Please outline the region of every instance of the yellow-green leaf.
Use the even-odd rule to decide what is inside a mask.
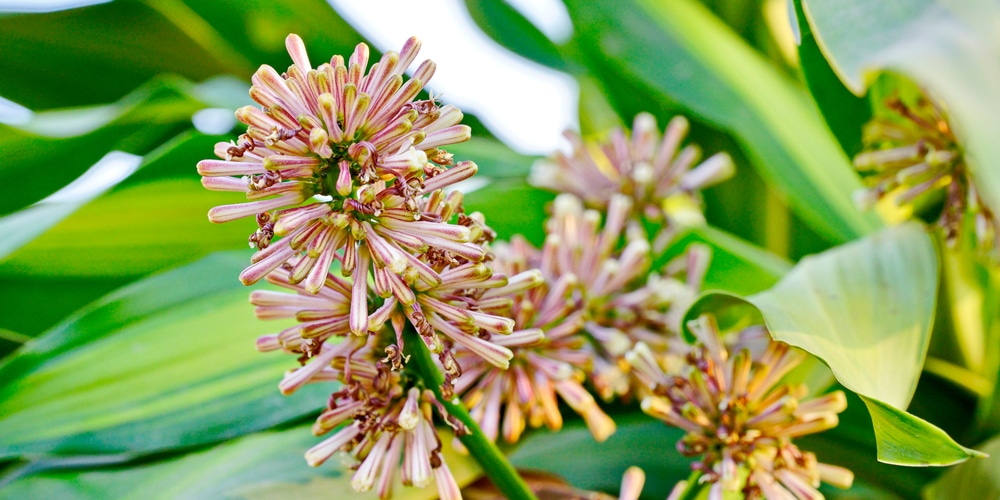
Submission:
[[[295,366],[295,360],[279,354],[259,354],[254,347],[256,336],[280,329],[281,324],[256,320],[244,289],[235,278],[247,259],[243,253],[217,254],[191,265],[148,278],[112,294],[29,343],[0,366],[0,456],[136,454],[213,442],[272,427],[321,408],[332,386],[312,385],[286,398],[276,389],[284,371]]]
[[[688,317],[705,310],[732,308],[748,303],[758,309],[773,338],[809,352],[827,364],[840,383],[864,398],[872,416],[880,461],[900,465],[950,465],[980,454],[958,444],[937,427],[905,411],[914,393],[926,355],[937,298],[938,261],[933,242],[920,225],[912,223],[881,231],[865,238],[804,259],[770,289],[744,299],[723,294],[710,294],[700,299],[688,313]]]

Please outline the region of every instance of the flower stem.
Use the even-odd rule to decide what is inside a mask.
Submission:
[[[0,328],[0,340],[4,340],[8,341],[12,343],[20,344],[24,344],[33,339],[31,336],[26,335],[2,328]]]
[[[459,419],[471,432],[458,438],[484,470],[491,481],[508,499],[537,499],[532,491],[492,441],[487,438],[457,398],[453,401],[448,401],[442,398],[440,388],[443,382],[443,376],[433,361],[430,352],[419,335],[408,324],[404,334],[406,352],[410,355],[408,366],[414,369],[434,393],[437,398],[451,415]]]
[[[698,498],[703,488],[699,481],[703,473],[700,471],[694,470],[686,481],[686,485],[682,493],[678,496],[678,500],[693,500]]]

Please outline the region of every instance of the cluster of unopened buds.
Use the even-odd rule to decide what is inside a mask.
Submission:
[[[301,366],[288,371],[278,387],[287,395],[309,383],[338,383],[312,429],[317,436],[333,433],[305,454],[309,465],[319,465],[338,452],[354,458],[353,488],[389,497],[395,480],[421,488],[435,482],[441,498],[460,498],[460,488],[445,462],[439,428],[448,427],[457,438],[480,432],[490,440],[517,441],[528,427],[561,428],[560,400],[582,417],[597,440],[604,441],[616,428],[598,401],[672,395],[651,381],[646,366],[680,366],[695,355],[680,336],[681,316],[695,298],[708,265],[708,247],[691,246],[666,265],[654,269],[656,241],[674,233],[679,220],[671,206],[699,207],[697,190],[726,178],[733,170],[729,157],[721,153],[696,166],[699,154],[694,146],[680,147],[688,125],[682,118],[673,120],[662,138],[651,115],[639,115],[631,140],[620,130],[600,149],[574,138],[575,153],[538,166],[534,178],[539,184],[565,192],[556,198],[540,249],[518,235],[500,243],[481,213],[465,213],[462,193],[452,188],[478,171],[473,162],[455,162],[445,147],[471,137],[457,107],[416,99],[435,71],[431,61],[421,63],[409,79],[403,78],[421,46],[415,37],[368,68],[369,48],[361,43],[346,61],[340,55],[314,68],[298,35],[289,35],[285,43],[293,63],[283,74],[265,65],[254,74],[250,95],[261,107],[246,106],[235,113],[248,130],[238,141],[216,145],[217,160],[204,160],[197,165],[206,189],[245,193],[247,202],[211,208],[208,218],[216,223],[254,216],[259,227],[248,239],[256,251],[239,278],[247,285],[263,280],[287,291],[255,290],[249,298],[259,319],[295,319],[294,326],[257,339],[259,351],[283,351],[297,357]],[[754,463],[774,462],[768,477],[815,468],[787,465],[785,441],[758,439],[778,452],[762,456],[763,443],[753,449]],[[705,455],[704,468],[711,469],[715,455]],[[649,225],[660,227],[650,241]]]
[[[839,413],[847,407],[844,392],[838,391],[804,401],[808,391],[803,384],[781,384],[782,378],[806,356],[781,342],[772,341],[761,326],[751,327],[737,332],[726,342],[713,316],[703,315],[687,324],[696,341],[687,354],[685,366],[674,372],[664,368],[644,343],[638,343],[627,356],[637,375],[652,393],[642,400],[642,408],[648,414],[687,433],[677,444],[678,451],[685,456],[700,457],[691,467],[700,474],[699,482],[710,483],[709,498],[723,498],[724,493],[742,493],[746,498],[787,499],[823,499],[818,489],[821,481],[846,489],[853,481],[853,474],[847,469],[817,462],[814,454],[800,450],[791,439],[831,429],[837,425]]]
[[[631,218],[656,223],[662,231],[655,246],[660,247],[672,236],[678,227],[703,224],[704,218],[698,192],[727,179],[734,174],[734,164],[729,155],[723,152],[715,154],[699,163],[702,153],[696,145],[681,146],[689,128],[688,120],[681,116],[673,117],[661,137],[655,118],[647,113],[641,113],[634,118],[631,139],[622,128],[613,130],[605,141],[598,143],[587,142],[574,131],[564,133],[573,147],[570,153],[556,153],[552,159],[538,162],[533,169],[530,180],[533,184],[559,192],[574,194],[590,208],[607,211],[614,197],[625,196],[631,200]]]
[[[260,318],[296,318],[295,326],[257,340],[259,350],[281,350],[297,355],[302,366],[289,372],[279,386],[287,394],[308,383],[338,381],[341,385],[314,426],[315,434],[325,434],[344,422],[352,422],[306,454],[310,464],[317,465],[338,451],[347,452],[359,462],[352,483],[360,492],[378,485],[379,496],[388,497],[397,469],[405,485],[425,486],[435,477],[442,499],[459,497],[458,487],[443,460],[433,415],[460,434],[470,432],[433,397],[433,388],[406,367],[405,329],[412,329],[443,366],[446,398],[461,369],[454,356],[457,346],[475,353],[497,368],[506,368],[513,355],[509,347],[483,339],[485,334],[512,335],[514,320],[485,312],[478,302],[489,301],[489,293],[503,293],[510,280],[485,266],[493,233],[480,214],[464,214],[462,193],[444,189],[475,174],[477,166],[470,162],[455,163],[443,147],[469,139],[470,131],[455,106],[439,106],[435,100],[414,100],[435,72],[434,62],[424,61],[407,81],[403,77],[421,47],[416,37],[407,41],[399,53],[389,52],[368,68],[369,48],[361,43],[347,61],[338,55],[314,69],[300,37],[291,34],[285,42],[293,63],[282,75],[265,64],[254,74],[250,95],[262,108],[247,106],[237,111],[237,118],[248,127],[237,143],[221,143],[215,149],[221,160],[204,160],[197,165],[207,189],[246,193],[247,202],[213,208],[208,215],[214,223],[255,216],[259,227],[249,240],[258,249],[240,278],[246,285],[265,279],[294,293],[256,291],[250,296]]]
[[[976,242],[984,251],[995,253],[1000,246],[996,217],[980,196],[958,141],[949,123],[946,110],[926,95],[920,95],[913,99],[904,99],[897,95],[885,100],[886,115],[875,118],[865,126],[863,137],[865,150],[854,158],[854,164],[869,188],[856,194],[856,202],[863,207],[870,207],[883,198],[891,198],[898,206],[913,206],[916,212],[943,200],[942,210],[936,222],[943,230],[949,244],[956,244],[967,222],[967,215],[971,219]]]

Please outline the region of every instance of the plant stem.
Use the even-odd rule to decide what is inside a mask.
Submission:
[[[703,472],[695,470],[691,474],[687,480],[684,490],[678,498],[678,500],[693,500],[698,497],[702,489],[702,485],[699,484],[699,480]]]
[[[431,354],[417,332],[407,325],[404,334],[406,352],[410,357],[407,367],[411,367],[417,372],[450,414],[459,419],[471,432],[458,438],[483,469],[491,481],[508,499],[537,499],[532,491],[492,441],[487,438],[457,398],[453,401],[446,401],[440,393],[444,377],[431,358]]]
[[[24,344],[33,339],[31,336],[26,335],[2,328],[0,328],[0,340],[5,340],[13,343],[20,344]]]

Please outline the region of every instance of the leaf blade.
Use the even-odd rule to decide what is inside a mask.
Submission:
[[[1000,207],[1000,143],[995,138],[1000,112],[1000,98],[994,90],[1000,85],[1000,41],[994,28],[1000,20],[1000,4],[982,0],[959,2],[940,0],[902,0],[898,2],[803,0],[806,14],[821,48],[844,83],[857,95],[861,95],[881,72],[894,72],[909,76],[946,104],[953,131],[962,145],[969,169],[986,204],[991,207]]]
[[[16,456],[44,454],[79,455],[130,453],[137,454],[207,443],[264,429],[313,412],[324,399],[329,387],[310,386],[286,400],[274,387],[290,364],[283,357],[258,355],[252,344],[256,334],[268,333],[277,326],[255,320],[235,275],[245,262],[242,254],[216,254],[199,262],[140,281],[114,293],[28,344],[0,365],[0,456]]]
[[[872,214],[861,214],[854,205],[850,194],[862,186],[844,155],[801,90],[781,76],[756,53],[701,6],[689,1],[659,2],[636,0],[634,9],[600,2],[587,2],[576,0],[567,3],[582,46],[588,52],[592,73],[612,83],[625,81],[641,91],[646,100],[679,102],[687,111],[732,133],[740,143],[759,172],[807,222],[833,241],[846,241],[881,227],[881,221]],[[707,36],[713,43],[702,43]]]
[[[713,306],[743,314],[739,309],[749,304],[760,313],[772,337],[813,354],[827,365],[842,385],[862,397],[869,408],[875,430],[879,461],[909,466],[950,465],[980,455],[976,451],[962,447],[937,427],[905,411],[915,390],[927,351],[936,303],[938,276],[938,258],[932,240],[918,224],[910,223],[876,233],[866,238],[805,259],[770,289],[744,299],[724,293],[704,294],[685,315],[687,319]]]

